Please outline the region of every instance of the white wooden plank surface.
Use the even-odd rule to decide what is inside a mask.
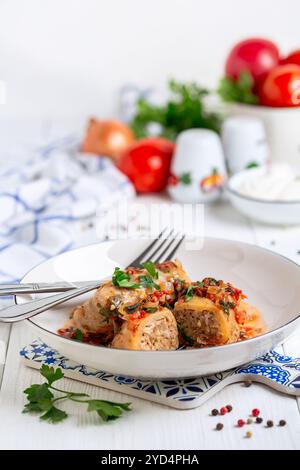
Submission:
[[[9,339],[10,331],[10,325],[2,324],[0,324],[0,388],[1,390],[2,375],[3,373],[6,356],[7,348]]]
[[[58,425],[43,424],[34,416],[22,415],[21,410],[24,402],[23,389],[40,379],[38,372],[21,365],[18,359],[18,352],[21,346],[33,338],[32,332],[23,325],[15,325],[11,337],[1,395],[0,422],[5,423],[5,428],[1,434],[0,448],[17,449],[21,448],[88,449],[165,449],[169,448],[174,449],[214,449],[218,448],[235,449],[273,448],[284,449],[293,449],[300,448],[300,423],[297,404],[294,398],[284,396],[257,384],[247,388],[240,384],[229,386],[198,409],[187,411],[178,411],[113,392],[102,390],[95,387],[78,383],[67,379],[63,384],[66,388],[91,394],[95,398],[115,400],[130,400],[134,410],[116,423],[101,424],[95,416],[87,414],[84,409],[72,405],[65,408],[72,413],[72,418]],[[243,438],[248,428],[238,429],[233,425],[238,417],[247,417],[249,411],[255,407],[259,407],[264,417],[277,421],[283,417],[289,423],[287,427],[267,429],[261,425],[252,424],[253,436],[251,440]],[[214,426],[220,419],[209,416],[210,409],[231,403],[235,409],[222,420],[225,425],[224,431],[218,432],[213,430]]]
[[[73,415],[68,420],[57,425],[42,423],[34,416],[20,414],[25,400],[21,391],[32,383],[39,381],[39,373],[20,364],[18,357],[20,348],[35,336],[24,324],[14,325],[10,340],[0,398],[0,422],[6,424],[0,431],[0,448],[53,449],[215,449],[300,449],[300,416],[296,399],[275,392],[262,385],[253,385],[248,389],[239,384],[231,385],[196,410],[178,411],[155,404],[66,379],[64,382],[65,388],[88,393],[93,397],[115,400],[128,400],[132,402],[133,411],[115,423],[103,424],[94,416],[87,413],[84,409],[72,405],[65,408]],[[276,240],[288,238],[288,246],[282,249],[294,253],[290,240],[299,238],[281,231],[270,231],[254,225],[236,213],[225,201],[219,206],[209,206],[206,210],[206,235],[236,239],[266,245],[276,236]],[[252,424],[253,437],[247,440],[244,436],[249,427],[238,429],[233,425],[238,418],[247,418],[250,410],[255,407],[261,408],[263,418],[275,420],[286,419],[288,425],[284,428],[275,427],[267,430],[263,425]],[[231,403],[235,410],[222,419],[209,416],[210,409]],[[285,351],[299,355],[299,333],[285,345]],[[224,430],[219,432],[212,430],[219,420],[225,424]]]

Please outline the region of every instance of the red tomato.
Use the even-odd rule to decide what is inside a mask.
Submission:
[[[287,107],[300,106],[300,66],[292,64],[276,66],[268,75],[260,88],[259,93],[260,103],[265,106],[282,107]]]
[[[166,187],[168,178],[170,173],[170,164],[174,149],[174,143],[163,138],[146,138],[136,142],[123,153],[117,165],[120,170],[133,182],[135,189],[139,192],[156,192],[160,191]]]
[[[295,51],[294,51],[284,58],[281,59],[280,62],[282,65],[287,64],[295,64],[300,66],[300,49]]]
[[[256,85],[260,83],[271,69],[278,65],[279,61],[279,51],[276,45],[272,42],[268,40],[259,38],[251,38],[237,43],[231,51],[226,61],[225,70],[226,76],[236,80],[242,71],[247,70],[252,76]]]

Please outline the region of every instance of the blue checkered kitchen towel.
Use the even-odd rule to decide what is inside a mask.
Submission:
[[[29,160],[19,166],[12,162],[1,167],[0,174],[0,283],[18,282],[27,271],[44,260],[79,245],[96,240],[95,234],[88,239],[86,228],[92,226],[92,221],[100,205],[135,196],[133,187],[124,175],[119,172],[110,160],[104,157],[83,154],[78,152],[79,144],[77,139],[66,137],[58,142],[52,143],[37,151],[33,152]]]

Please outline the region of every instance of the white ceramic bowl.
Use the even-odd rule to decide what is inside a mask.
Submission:
[[[249,173],[259,175],[265,171],[264,167],[260,167],[249,170],[242,171],[232,176],[228,181],[226,187],[226,191],[233,206],[239,211],[250,218],[266,224],[277,225],[296,225],[300,224],[300,200],[290,201],[271,201],[254,198],[240,193],[238,189]]]
[[[233,115],[241,115],[255,117],[261,119],[264,123],[266,129],[267,139],[270,149],[270,157],[272,161],[289,163],[295,165],[300,164],[300,107],[290,108],[279,108],[239,104],[230,105],[230,113]]]
[[[196,251],[189,251],[182,245],[178,252],[178,256],[192,279],[201,279],[207,275],[230,281],[236,286],[243,289],[251,303],[257,306],[261,311],[269,330],[266,334],[241,342],[217,347],[172,351],[137,351],[113,349],[85,344],[59,336],[56,332],[66,321],[73,306],[77,303],[82,302],[84,298],[76,299],[35,317],[31,320],[27,320],[27,324],[32,327],[36,335],[62,354],[80,363],[117,374],[145,377],[161,378],[192,377],[216,373],[243,364],[265,353],[290,335],[300,323],[300,266],[285,258],[272,252],[255,246],[233,241],[214,239],[205,239],[203,249]],[[109,242],[92,245],[68,252],[47,261],[35,268],[24,277],[23,282],[70,280],[86,280],[105,277],[111,273],[115,266],[124,266],[150,242],[145,240],[127,240],[129,241]],[[28,301],[30,297],[18,296],[17,303]]]

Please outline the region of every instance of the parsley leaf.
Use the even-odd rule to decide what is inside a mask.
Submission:
[[[143,310],[147,313],[156,313],[158,309],[157,307],[144,307]]]
[[[154,279],[158,279],[158,272],[157,272],[155,264],[151,261],[143,263],[142,264],[142,265],[148,272],[150,276]]]
[[[185,302],[188,302],[193,296],[193,285],[189,285],[185,294]]]
[[[223,77],[220,82],[218,92],[222,99],[227,102],[238,102],[248,104],[258,104],[258,97],[254,94],[253,89],[254,83],[252,77],[246,69],[245,71],[241,72],[237,80],[234,80],[228,77]]]
[[[52,423],[56,423],[61,421],[68,417],[67,413],[59,409],[54,406],[50,406],[52,407],[44,414],[39,418],[42,420],[48,421]]]
[[[187,343],[188,345],[193,346],[194,342],[192,338],[186,334],[185,330],[183,328],[179,323],[177,326],[183,340],[183,341]]]
[[[195,285],[191,284],[188,287],[185,294],[185,302],[188,302],[192,298],[194,294],[193,293],[194,289],[196,289],[200,287],[203,287],[203,282],[199,282],[199,280]]]
[[[83,341],[83,333],[80,329],[76,329],[74,337],[75,340],[79,341]]]
[[[59,368],[54,369],[54,367],[49,367],[48,365],[44,364],[43,364],[40,370],[41,374],[47,381],[49,385],[52,385],[52,383],[64,377],[64,374],[63,374],[61,369]]]
[[[51,399],[53,396],[52,392],[50,391],[48,387],[49,387],[48,384],[44,383],[42,384],[34,384],[30,387],[24,390],[24,392],[27,396],[28,401],[32,403],[38,403],[43,400],[47,399]]]
[[[220,301],[219,303],[222,308],[222,311],[223,309],[224,313],[229,314],[229,310],[232,309],[234,309],[236,306],[237,305],[233,302],[221,300]]]
[[[96,411],[99,416],[105,421],[114,420],[120,417],[122,413],[122,410],[130,411],[130,403],[116,403],[108,401],[102,400],[88,400],[88,411]]]
[[[125,272],[118,267],[116,267],[114,273],[112,277],[112,281],[115,286],[127,288],[138,288],[139,286],[138,284],[131,281],[130,282],[130,277],[128,273]]]
[[[146,275],[141,275],[143,276],[139,276],[140,285],[146,288],[160,290],[160,286],[154,282],[154,281],[151,277]]]

